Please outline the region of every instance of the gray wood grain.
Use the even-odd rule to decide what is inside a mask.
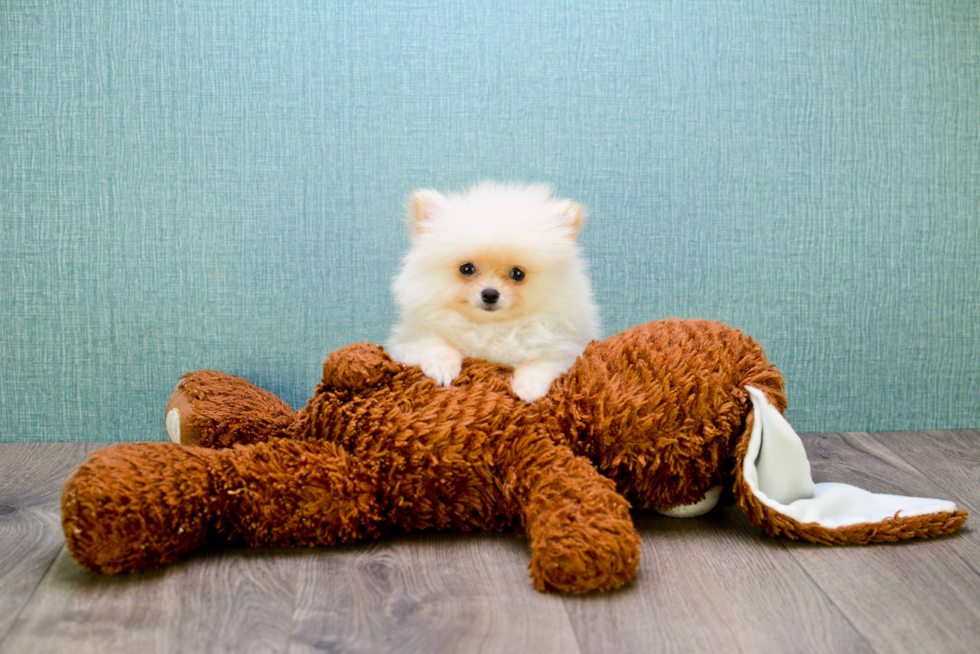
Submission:
[[[58,507],[62,482],[90,451],[112,445],[108,443],[0,444],[0,503],[3,507],[0,523],[0,652],[173,652],[218,651],[251,652],[285,651],[293,600],[298,552],[253,550],[237,548],[199,554],[166,569],[148,574],[111,577],[92,574],[79,567],[65,550]]]
[[[650,514],[635,516],[642,543],[642,556],[639,574],[629,586],[605,596],[568,597],[564,598],[583,652],[793,652],[869,652],[874,650],[780,546],[750,527],[738,509],[728,507],[695,519],[679,519]]]
[[[64,542],[61,530],[58,507],[61,484],[75,466],[83,460],[87,453],[105,445],[85,443],[0,443],[0,642],[4,638],[20,611],[30,598]]]
[[[823,547],[784,540],[780,542],[856,628],[880,652],[975,652],[980,638],[980,581],[977,570],[980,552],[976,531],[966,526],[956,534],[931,540],[856,547]],[[935,480],[924,474],[884,442],[864,434],[813,434],[804,437],[816,481],[839,481],[863,487],[871,491],[942,498],[950,495]]]
[[[1,653],[60,652],[180,653],[205,652],[285,652],[294,595],[297,552],[228,548],[198,555],[161,570],[142,574],[114,576],[92,574],[77,566],[64,548],[0,646]]]
[[[525,539],[515,534],[435,534],[412,535],[359,546],[319,549],[301,562],[299,589],[289,652],[441,652],[445,651],[496,652],[574,653],[579,651],[569,619],[558,596],[541,594],[532,588],[527,569],[529,550]]]

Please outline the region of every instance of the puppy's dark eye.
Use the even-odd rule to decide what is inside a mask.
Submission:
[[[509,275],[512,280],[518,282],[522,281],[525,277],[525,271],[518,267],[513,267]]]
[[[471,276],[475,274],[476,270],[475,266],[471,263],[466,263],[461,265],[459,269],[460,273],[465,276]]]

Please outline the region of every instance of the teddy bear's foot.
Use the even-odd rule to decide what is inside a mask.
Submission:
[[[555,464],[561,471],[556,473],[553,469],[539,478],[541,486],[527,507],[527,527],[532,553],[530,568],[532,581],[538,590],[574,593],[617,588],[632,579],[639,563],[639,542],[629,511],[629,505],[607,480],[598,475],[587,460],[571,456],[563,465]],[[559,448],[555,453],[560,461],[563,453]]]
[[[270,438],[283,435],[296,416],[291,408],[276,396],[261,389],[240,378],[212,371],[199,371],[182,376],[165,410],[167,434],[171,441],[183,445],[217,448],[264,441]]]
[[[634,577],[639,561],[639,540],[623,501],[622,507],[608,507],[608,512],[588,514],[591,507],[573,507],[555,512],[536,524],[531,531],[532,545],[531,576],[537,590],[576,593],[598,590],[609,590],[619,587]],[[584,517],[588,522],[582,523]]]
[[[80,565],[95,572],[114,573],[145,570],[173,561],[182,554],[203,545],[211,529],[217,500],[211,492],[213,473],[219,452],[197,448],[176,448],[168,443],[130,443],[95,451],[63,484],[61,500],[62,525],[69,551]]]
[[[710,488],[706,493],[703,499],[695,503],[677,506],[666,509],[656,509],[656,512],[666,516],[678,518],[688,518],[700,516],[710,511],[716,507],[721,497],[722,488],[721,485]]]

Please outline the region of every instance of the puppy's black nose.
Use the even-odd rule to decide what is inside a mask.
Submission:
[[[488,288],[482,291],[481,296],[482,299],[485,304],[492,305],[496,303],[499,298],[499,293],[496,289]]]

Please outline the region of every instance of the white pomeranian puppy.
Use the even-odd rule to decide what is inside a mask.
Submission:
[[[391,335],[388,348],[394,360],[418,366],[441,386],[449,386],[460,372],[463,357],[479,358],[514,368],[512,390],[526,402],[547,394],[553,381],[568,368],[598,332],[598,319],[586,266],[577,240],[587,214],[579,204],[554,197],[551,188],[541,185],[510,185],[483,182],[462,193],[444,195],[432,190],[416,190],[408,202],[408,217],[413,231],[412,244],[392,287],[401,318]]]

